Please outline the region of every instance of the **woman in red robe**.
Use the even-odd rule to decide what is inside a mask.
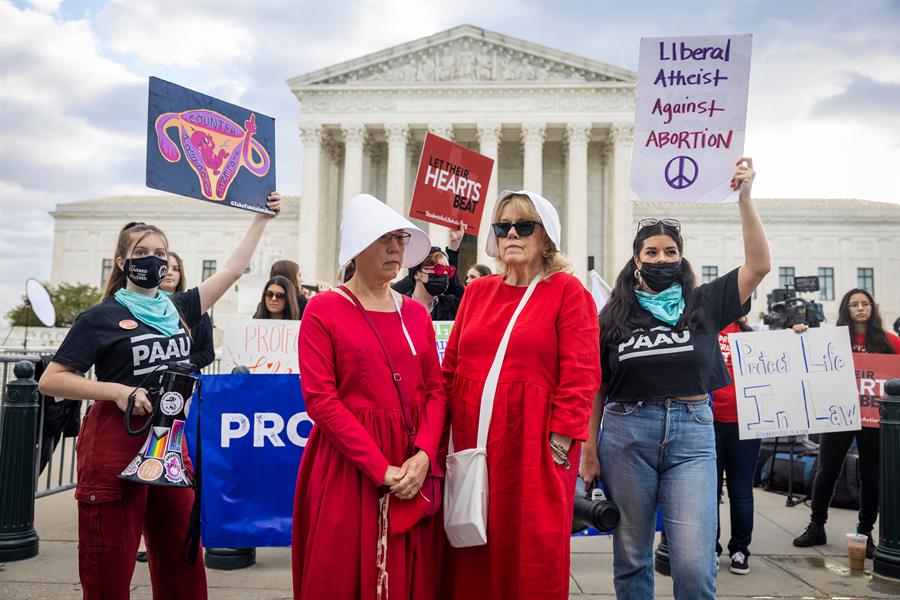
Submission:
[[[405,501],[438,507],[440,499],[421,489],[427,474],[437,475],[435,457],[443,428],[446,409],[433,325],[424,305],[391,291],[390,284],[401,268],[421,263],[431,246],[427,236],[413,224],[370,195],[359,195],[350,202],[342,226],[341,263],[355,270],[345,287],[315,296],[306,307],[299,337],[299,363],[303,395],[308,413],[315,423],[300,464],[294,506],[292,561],[295,600],[429,600],[437,594],[441,525],[438,519],[425,516],[404,533],[391,530],[396,508]],[[401,396],[393,383],[398,376]]]
[[[591,406],[600,385],[599,331],[595,303],[583,284],[568,272],[570,264],[559,254],[560,224],[555,208],[540,195],[524,192],[503,192],[498,199],[487,244],[487,253],[499,259],[500,274],[483,277],[469,284],[448,343],[442,367],[448,396],[455,452],[475,447],[482,391],[504,331],[532,279],[542,277],[515,324],[497,384],[487,443],[489,492],[486,545],[449,549],[448,576],[450,598],[467,600],[560,599],[568,598],[571,530],[575,484],[580,442],[586,439]]]

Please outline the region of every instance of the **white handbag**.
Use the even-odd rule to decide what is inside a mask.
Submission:
[[[502,338],[487,377],[482,393],[476,447],[454,453],[452,425],[450,432],[449,452],[447,457],[445,478],[444,529],[452,547],[461,548],[487,544],[487,527],[489,490],[486,448],[496,389],[500,372],[514,324],[541,278],[539,274],[533,279],[512,316]]]

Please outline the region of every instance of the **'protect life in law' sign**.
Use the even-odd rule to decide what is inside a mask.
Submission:
[[[859,430],[862,424],[848,327],[813,328],[802,334],[787,330],[729,334],[733,367],[740,439],[768,438],[801,434]]]
[[[749,33],[739,35],[641,39],[635,111],[635,127],[630,184],[630,197],[633,201],[652,202],[723,203],[737,201],[737,193],[730,188],[730,181],[744,148],[752,37]]]

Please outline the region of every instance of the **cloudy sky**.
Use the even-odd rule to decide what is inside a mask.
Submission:
[[[747,147],[761,173],[754,188],[758,197],[852,197],[900,204],[900,1],[569,2],[291,2],[287,1],[165,2],[8,1],[0,0],[0,314],[4,315],[20,294],[26,277],[49,278],[53,222],[48,213],[57,203],[127,193],[144,193],[147,79],[152,74],[276,117],[279,189],[286,194],[300,194],[301,149],[296,130],[299,106],[284,81],[291,77],[467,23],[623,67],[636,70],[640,36],[754,33]]]

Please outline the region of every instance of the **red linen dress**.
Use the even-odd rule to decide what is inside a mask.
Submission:
[[[356,307],[335,291],[314,296],[306,308],[299,336],[299,364],[303,395],[309,415],[315,422],[300,464],[294,506],[292,561],[294,599],[308,600],[367,600],[376,598],[379,498],[388,465],[400,466],[407,458],[407,436],[400,405],[381,345]],[[413,357],[396,312],[367,312],[389,350],[395,367],[400,373],[408,412],[417,426],[416,447],[427,452],[433,465],[444,424],[446,408],[432,322],[424,305],[407,298],[402,305],[402,315],[418,355]],[[422,521],[405,534],[389,536],[387,559],[389,600],[428,600],[436,595],[442,523],[439,516]]]
[[[497,387],[487,445],[489,487],[488,544],[464,549],[449,548],[448,575],[450,597],[463,600],[566,599],[569,590],[570,540],[580,443],[574,443],[569,453],[570,469],[554,464],[549,445],[550,432],[561,433],[582,441],[587,438],[592,403],[601,383],[598,322],[595,302],[579,280],[565,273],[557,273],[539,283],[513,329]],[[526,288],[507,285],[500,276],[486,276],[468,285],[446,349],[442,368],[447,389],[455,451],[475,446],[482,389],[503,333]]]

